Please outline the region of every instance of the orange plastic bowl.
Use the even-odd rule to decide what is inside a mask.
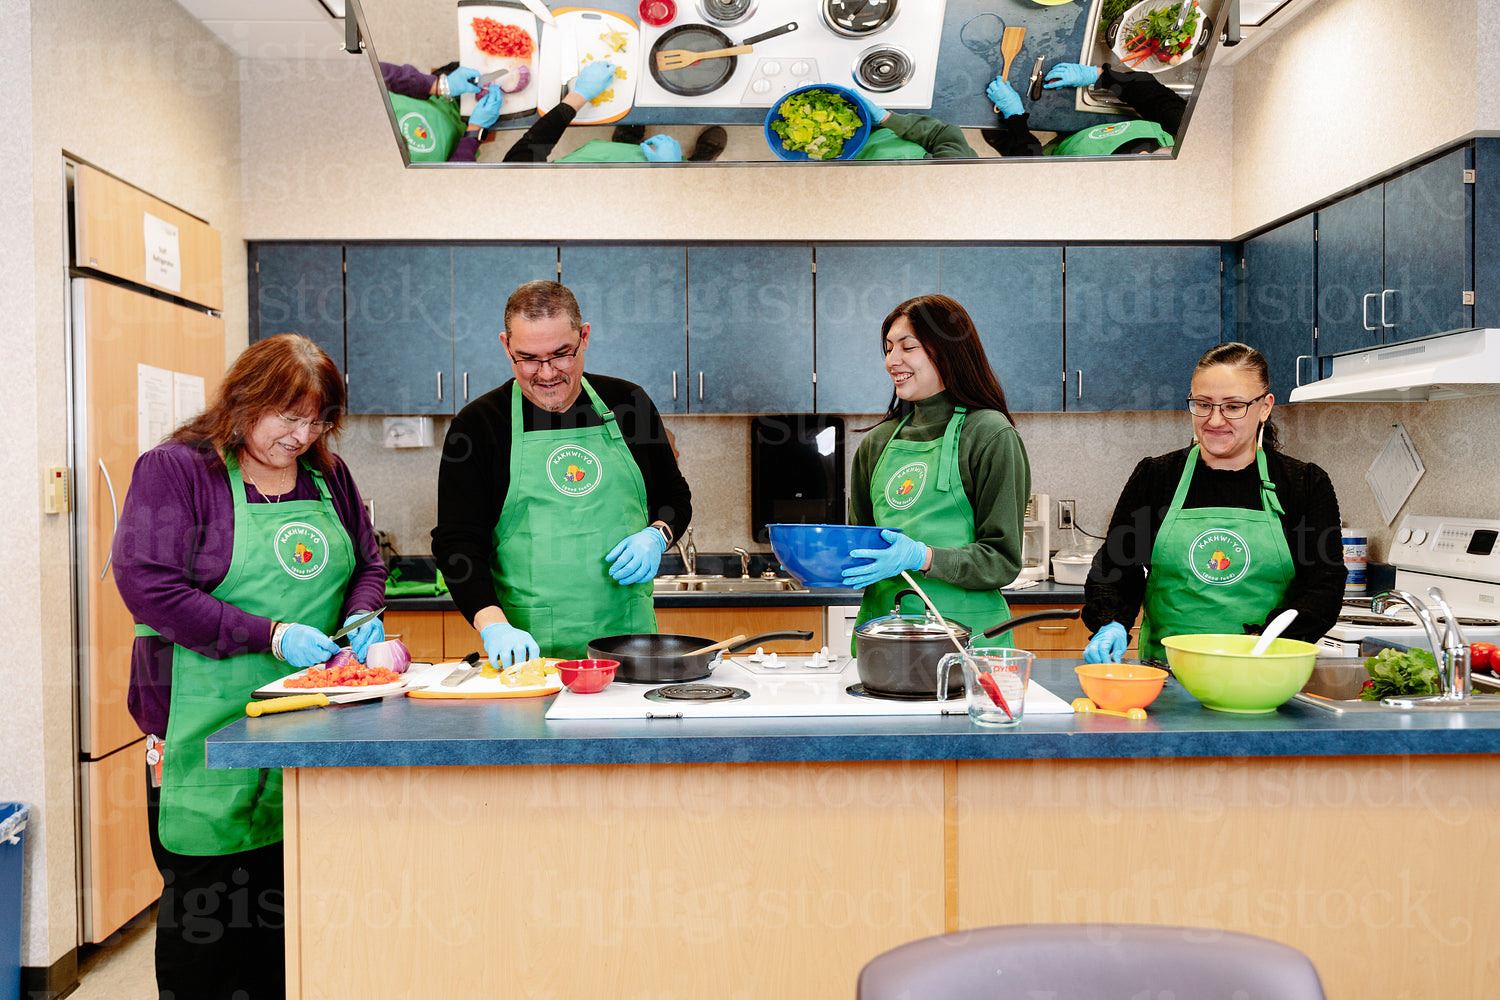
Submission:
[[[604,659],[580,659],[578,660],[560,661],[557,665],[560,677],[564,685],[571,691],[578,694],[586,694],[600,692],[611,683],[615,676],[620,661]]]
[[[1112,711],[1124,711],[1134,708],[1145,708],[1157,698],[1168,675],[1167,671],[1153,667],[1135,664],[1112,663],[1090,664],[1086,663],[1074,668],[1084,692],[1101,708]]]

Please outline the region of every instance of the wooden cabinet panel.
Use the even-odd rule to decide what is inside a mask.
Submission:
[[[664,633],[699,636],[718,640],[741,634],[749,636],[772,631],[789,630],[807,630],[813,632],[812,640],[804,642],[789,640],[764,643],[765,651],[783,653],[811,653],[819,650],[823,644],[823,609],[819,607],[717,607],[713,608],[657,608],[658,630]]]
[[[407,647],[414,661],[440,662],[445,659],[444,613],[435,611],[388,611],[384,617],[386,635],[392,638],[399,637]]]
[[[139,284],[162,288],[148,279],[145,219],[147,213],[177,228],[180,278],[180,289],[163,288],[169,293],[215,310],[223,310],[221,233],[213,227],[127,183],[86,165],[77,165],[74,176],[76,266],[94,269]]]
[[[87,792],[87,836],[92,849],[84,853],[88,863],[82,901],[85,915],[84,939],[89,943],[101,943],[160,896],[163,884],[151,852],[146,813],[144,738],[108,756],[82,765]]]
[[[1063,654],[1081,656],[1092,634],[1081,619],[1043,621],[1020,626],[1011,632],[1014,647],[1035,652],[1040,656]],[[1010,612],[1016,616],[1047,610],[1073,610],[1081,608],[1082,604],[1036,605],[1013,605]],[[1136,625],[1130,631],[1127,655],[1136,650],[1139,616]]]
[[[459,660],[470,653],[477,651],[483,654],[483,647],[479,634],[461,613],[456,611],[442,612],[442,625],[444,658],[448,660]]]

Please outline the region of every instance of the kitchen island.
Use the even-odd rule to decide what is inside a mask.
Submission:
[[[435,702],[408,699],[237,721],[208,740],[209,767],[285,767],[289,996],[849,997],[860,965],[884,949],[921,936],[994,923],[1115,920],[1206,926],[1260,934],[1304,949],[1318,966],[1330,996],[1495,996],[1500,974],[1479,933],[1500,911],[1481,860],[1500,847],[1500,713],[1336,716],[1294,704],[1264,717],[1215,714],[1170,683],[1142,723],[1097,716],[1031,717],[1012,730],[981,730],[964,716],[546,722],[547,699]],[[1035,677],[1064,700],[1080,695],[1070,660],[1038,660]]]

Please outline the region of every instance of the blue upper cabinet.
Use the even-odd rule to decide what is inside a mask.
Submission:
[[[1182,407],[1194,364],[1204,351],[1220,342],[1220,252],[1216,246],[1139,245],[1066,248],[1065,366],[1069,379],[1064,396],[1066,410],[1088,411],[1173,410]]]
[[[945,248],[941,250],[939,290],[959,302],[971,316],[1012,411],[1058,411],[1063,409],[1063,251],[1061,247],[1035,246]]]
[[[1473,265],[1475,302],[1472,322],[1479,327],[1500,327],[1500,185],[1493,182],[1500,174],[1500,138],[1482,137],[1475,140],[1474,161],[1476,176],[1488,179],[1487,183],[1471,185],[1474,222],[1473,231]]]
[[[813,407],[813,324],[812,251],[810,246],[778,244],[688,248],[688,411],[696,413],[758,413],[811,412]]]
[[[345,367],[343,246],[334,245],[256,244],[250,248],[251,342],[283,333],[298,333],[311,339],[332,358],[342,372]]]
[[[636,245],[577,247],[564,245],[561,251],[562,281],[578,298],[582,317],[591,327],[585,362],[587,371],[625,379],[642,386],[662,414],[688,413],[687,250],[680,246]]]
[[[1299,383],[1299,369],[1308,382],[1317,378],[1309,357],[1314,354],[1313,312],[1314,264],[1314,219],[1308,214],[1245,242],[1243,274],[1244,298],[1238,337],[1266,355],[1270,372],[1270,388],[1277,402],[1286,402],[1291,389]]]
[[[1384,237],[1384,187],[1378,185],[1323,208],[1316,214],[1317,242],[1317,354],[1325,355],[1381,345]],[[1389,316],[1390,296],[1386,295],[1384,305]]]
[[[453,413],[452,251],[447,246],[351,246],[346,249],[346,321],[348,356],[349,409],[351,413],[432,415]]]
[[[938,291],[939,250],[929,247],[877,246],[824,246],[816,248],[815,344],[816,402],[819,413],[884,413],[892,395],[892,383],[884,368],[881,347],[881,323],[894,307],[909,298]]]
[[[1471,326],[1473,308],[1464,304],[1464,292],[1471,289],[1470,234],[1472,230],[1472,186],[1464,183],[1464,171],[1471,152],[1466,146],[1389,181],[1385,184],[1385,284],[1382,294],[1390,299],[1385,342],[1406,340]]]
[[[504,328],[504,309],[511,292],[525,282],[538,279],[555,280],[557,273],[557,248],[553,246],[492,246],[454,245],[452,252],[453,313],[452,320],[453,360],[451,406],[440,412],[456,412],[469,402],[510,379],[513,373],[499,337]]]

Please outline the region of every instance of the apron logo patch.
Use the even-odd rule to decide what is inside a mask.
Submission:
[[[583,496],[593,491],[600,483],[602,470],[599,458],[588,450],[575,445],[565,445],[554,450],[547,459],[547,478],[558,492],[571,497]]]
[[[1189,564],[1194,575],[1203,582],[1213,585],[1227,585],[1235,583],[1244,577],[1250,566],[1250,552],[1245,540],[1235,532],[1223,529],[1214,529],[1202,533],[1193,540],[1189,547]]]
[[[1128,124],[1122,123],[1109,124],[1111,125],[1100,126],[1093,129],[1088,133],[1090,138],[1098,139],[1107,137],[1126,128]]]
[[[431,153],[437,148],[431,129],[424,116],[416,112],[412,112],[403,116],[399,122],[400,130],[410,149],[417,153]]]
[[[886,504],[895,509],[905,509],[911,507],[921,495],[926,482],[928,470],[925,462],[915,462],[899,468],[888,480],[884,488]]]
[[[274,537],[273,546],[278,561],[289,575],[300,580],[307,580],[318,576],[328,564],[330,555],[328,540],[318,528],[303,522],[291,522],[281,527]]]

